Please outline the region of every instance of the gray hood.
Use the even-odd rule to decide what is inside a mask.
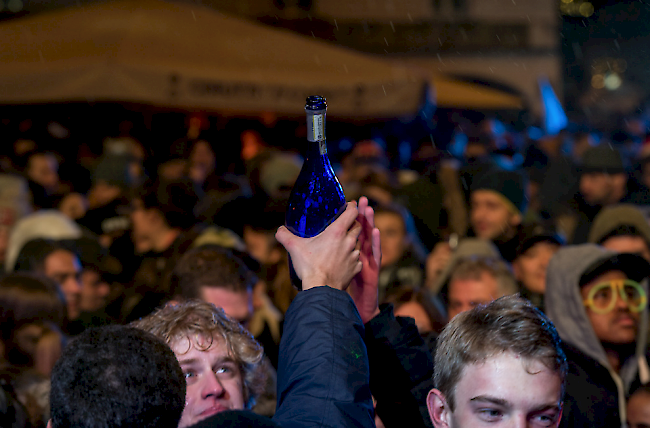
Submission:
[[[642,374],[647,373],[647,364],[644,355],[647,334],[648,316],[647,305],[642,313],[637,337],[636,358],[630,358],[624,362],[620,372],[620,381],[609,364],[606,354],[589,321],[580,291],[579,283],[581,276],[598,263],[611,259],[620,264],[617,268],[627,274],[629,278],[639,280],[647,292],[647,281],[641,279],[647,271],[647,263],[636,256],[614,253],[592,243],[562,248],[553,257],[548,265],[545,298],[547,315],[554,324],[562,340],[570,344],[608,369],[617,384],[622,381],[623,385],[619,385],[619,398],[623,397],[621,401],[623,406],[621,416],[625,415],[624,395],[640,369]],[[644,367],[639,367],[641,361]],[[639,264],[635,268],[635,261]]]

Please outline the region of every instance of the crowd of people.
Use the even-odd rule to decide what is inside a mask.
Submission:
[[[270,128],[248,121],[232,144],[240,148],[236,166],[224,165],[216,142],[197,134],[162,144],[164,156],[153,156],[148,144],[129,135],[107,138],[96,156],[79,146],[75,159],[66,159],[56,147],[19,135],[0,156],[0,323],[0,414],[15,427],[114,426],[189,427],[199,423],[205,426],[421,426],[450,427],[507,426],[638,427],[650,425],[650,366],[648,362],[648,278],[650,274],[650,140],[642,118],[633,118],[619,132],[604,134],[587,128],[554,133],[517,132],[490,118],[475,124],[459,123],[447,142],[419,141],[408,161],[394,157],[381,139],[359,139],[334,164],[349,203],[345,212],[317,238],[299,239],[283,227],[286,203],[303,162],[298,154],[280,149]],[[300,293],[290,282],[289,258],[303,283]]]

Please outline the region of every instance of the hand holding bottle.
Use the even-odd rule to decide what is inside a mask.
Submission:
[[[291,233],[285,226],[281,226],[276,233],[276,238],[286,249],[291,257],[296,274],[302,281],[302,289],[306,290],[313,287],[326,285],[336,289],[345,290],[349,285],[353,277],[361,271],[360,251],[356,248],[357,240],[362,228],[357,220],[358,212],[356,202],[348,202],[344,212],[322,232],[316,236],[309,238],[302,238]]]

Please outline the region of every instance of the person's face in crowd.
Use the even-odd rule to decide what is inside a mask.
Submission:
[[[559,374],[553,372],[540,361],[524,359],[510,352],[490,356],[485,362],[466,365],[454,390],[455,408],[451,410],[443,394],[435,389],[430,392],[427,401],[430,416],[435,428],[471,428],[488,427],[529,428],[558,427],[562,415],[561,401],[562,383]]]
[[[247,327],[253,313],[253,295],[252,290],[245,292],[238,292],[220,287],[207,287],[201,287],[201,299],[218,307],[223,309],[225,314],[229,317],[237,321],[245,327]]]
[[[251,130],[246,130],[242,132],[240,137],[241,141],[241,156],[244,161],[248,161],[264,150],[264,143],[261,138],[260,134],[255,131]]]
[[[636,313],[631,311],[628,305],[621,297],[617,295],[615,307],[610,312],[604,313],[597,313],[588,307],[585,308],[590,322],[596,335],[601,342],[605,342],[611,344],[630,344],[636,340],[637,333],[640,317],[640,313]],[[610,271],[596,278],[581,288],[581,295],[586,301],[592,288],[602,283],[615,280],[624,280],[628,278],[622,271]]]
[[[141,200],[135,199],[132,204],[131,218],[132,228],[132,236],[136,251],[141,254],[151,250],[153,248],[153,244],[152,240],[155,233],[155,227],[158,223],[158,219],[154,210],[145,208]]]
[[[212,338],[212,343],[207,350],[202,350],[210,344],[210,339],[200,336],[197,343],[186,338],[180,340],[171,346],[180,364],[186,380],[187,385],[185,407],[179,423],[179,428],[184,428],[192,425],[214,414],[227,410],[243,410],[245,405],[243,394],[243,381],[241,369],[237,363],[232,357],[226,345],[217,337]]]
[[[203,183],[215,167],[215,154],[207,141],[199,140],[194,145],[190,154],[189,159],[188,176],[196,183]]]
[[[628,428],[650,428],[650,393],[643,391],[632,394],[627,405],[627,414]]]
[[[420,334],[429,332],[433,330],[432,323],[427,313],[419,303],[415,301],[411,301],[403,304],[396,309],[394,311],[395,316],[408,317],[413,318]]]
[[[68,314],[68,318],[72,320],[76,319],[80,313],[80,305],[81,291],[82,287],[80,281],[81,266],[76,256],[67,250],[60,249],[53,252],[46,257],[44,263],[44,275],[53,280],[58,284],[66,299]]]
[[[274,265],[280,261],[282,257],[282,253],[273,235],[263,231],[256,230],[249,226],[244,227],[243,237],[247,251],[255,260],[264,265]]]
[[[601,244],[604,248],[621,253],[631,253],[640,255],[645,259],[650,262],[650,249],[644,239],[640,236],[626,235],[622,235],[618,236],[613,236],[607,239]]]
[[[34,322],[21,325],[13,331],[7,348],[3,350],[0,342],[0,350],[10,364],[29,367],[49,378],[54,365],[61,355],[61,337],[59,333],[49,328],[43,322]]]
[[[560,246],[554,243],[546,241],[542,241],[535,244],[516,258],[513,264],[513,268],[516,279],[522,283],[527,289],[535,293],[543,294],[545,292],[547,267],[552,256],[559,250]]]
[[[56,160],[53,156],[45,154],[34,154],[29,160],[27,170],[27,174],[30,179],[43,187],[49,193],[53,193],[57,190],[59,183],[58,168],[58,164]]]
[[[583,173],[580,178],[579,185],[579,189],[585,201],[591,205],[600,205],[614,203],[618,201],[613,200],[615,192],[621,185],[621,181],[625,184],[625,174],[609,174],[601,172],[595,172],[593,173]]]
[[[381,267],[390,266],[396,263],[402,258],[408,242],[405,226],[401,216],[395,213],[384,212],[375,214],[375,226],[380,230],[381,236],[381,248],[382,254]]]
[[[473,308],[480,304],[486,304],[494,300],[499,297],[497,280],[493,275],[487,272],[482,272],[479,278],[472,278],[454,279],[449,283],[448,292],[448,315],[449,321],[458,314],[464,312]]]
[[[501,196],[494,192],[483,190],[477,190],[471,193],[471,202],[470,219],[473,230],[478,238],[491,240],[510,235],[521,221],[521,216],[517,214],[513,213]]]
[[[90,269],[84,269],[80,277],[82,286],[80,301],[80,308],[82,311],[91,312],[99,310],[105,306],[110,292],[110,285],[105,281],[104,281],[99,273]]]
[[[74,192],[66,195],[61,201],[58,207],[58,210],[71,220],[77,220],[81,218],[86,214],[88,207],[88,202],[84,196],[79,193]]]

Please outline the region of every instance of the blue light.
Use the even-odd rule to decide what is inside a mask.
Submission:
[[[539,78],[539,84],[543,109],[543,121],[544,129],[547,135],[556,135],[568,125],[568,120],[563,108],[547,78]]]
[[[453,140],[451,142],[448,146],[448,150],[451,155],[457,158],[463,158],[464,154],[468,141],[467,135],[461,132],[457,132],[454,136]]]

